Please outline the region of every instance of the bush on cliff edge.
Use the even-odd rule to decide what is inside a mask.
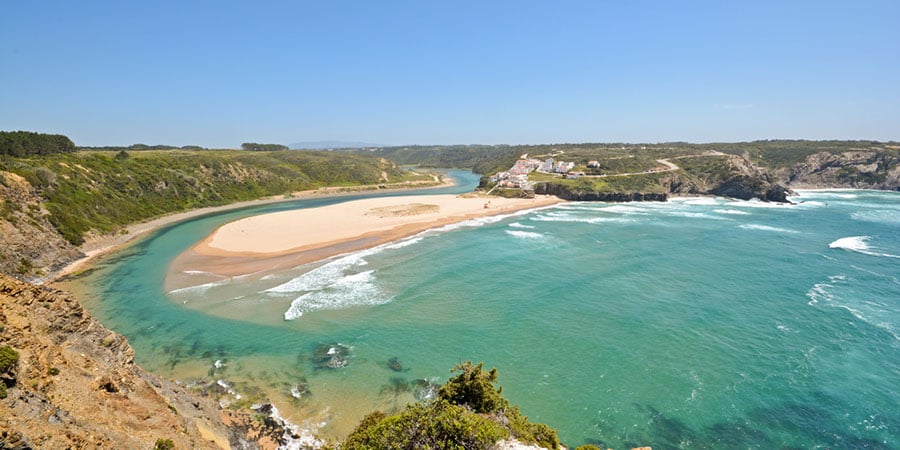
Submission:
[[[404,449],[427,448],[435,449],[486,448],[503,439],[511,437],[523,442],[537,444],[545,448],[554,449],[560,446],[556,431],[544,424],[532,424],[519,410],[517,406],[512,406],[501,396],[502,388],[496,386],[497,370],[484,371],[482,362],[476,365],[467,362],[454,367],[453,372],[461,372],[441,387],[437,399],[429,403],[420,403],[409,405],[400,413],[390,416],[377,411],[367,416],[347,439],[341,448],[345,450],[381,448],[386,449]]]
[[[7,380],[15,382],[15,379],[12,375],[12,371],[19,359],[19,354],[13,348],[6,346],[2,346],[0,349],[0,399],[6,398],[7,394]]]

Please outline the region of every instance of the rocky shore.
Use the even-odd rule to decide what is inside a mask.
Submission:
[[[293,431],[276,417],[259,412],[253,416],[245,412],[220,408],[213,398],[202,396],[177,383],[150,374],[134,363],[134,351],[125,338],[107,329],[97,321],[68,293],[42,286],[31,285],[0,274],[0,347],[10,349],[18,355],[17,362],[0,375],[0,380],[7,388],[0,401],[0,449],[56,448],[153,448],[157,442],[171,442],[175,448],[208,448],[275,449],[291,439]]]

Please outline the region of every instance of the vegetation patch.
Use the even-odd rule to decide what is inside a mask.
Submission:
[[[10,347],[6,346],[2,346],[0,349],[0,374],[7,373],[18,363],[19,359],[19,353],[15,350]]]
[[[467,362],[454,367],[453,372],[459,372],[439,389],[437,398],[432,401],[410,405],[397,414],[389,416],[377,411],[365,417],[343,444],[342,449],[409,449],[413,448],[452,449],[489,448],[501,439],[514,438],[522,442],[536,444],[545,448],[555,449],[560,445],[556,431],[546,425],[531,423],[519,410],[517,406],[512,406],[501,396],[502,388],[495,385],[498,376],[496,368],[485,372],[482,362],[477,365]]]

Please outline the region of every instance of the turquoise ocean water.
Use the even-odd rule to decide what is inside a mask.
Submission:
[[[471,359],[499,369],[505,396],[533,420],[553,426],[569,446],[598,442],[617,449],[646,444],[655,448],[900,448],[900,193],[863,191],[807,191],[794,198],[798,205],[787,206],[709,198],[679,199],[665,203],[569,203],[499,218],[482,219],[432,231],[393,244],[286,271],[219,280],[174,292],[164,292],[163,283],[170,260],[221,224],[248,215],[349,199],[316,199],[218,214],[171,226],[103,261],[93,273],[78,280],[87,307],[107,326],[125,335],[136,349],[137,362],[153,372],[187,381],[220,381],[245,399],[265,394],[287,418],[330,436],[345,435],[364,414],[376,408],[387,411],[428,395],[419,380],[445,381],[455,363]],[[349,365],[339,369],[315,368],[315,348],[338,348],[337,343],[350,349]],[[477,177],[454,171],[463,184],[448,192],[470,191]],[[395,372],[387,362],[398,359],[403,369]]]

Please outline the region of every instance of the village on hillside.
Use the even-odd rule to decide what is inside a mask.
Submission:
[[[671,161],[688,158],[694,158],[706,156],[726,156],[726,154],[719,151],[710,149],[701,153],[684,155],[663,159],[655,159],[657,165],[646,169],[626,172],[608,173],[602,173],[600,160],[589,160],[576,170],[576,163],[568,161],[556,160],[552,157],[542,160],[535,158],[529,158],[528,154],[524,154],[506,171],[499,172],[489,177],[490,183],[495,183],[494,187],[520,189],[527,191],[534,190],[533,182],[529,180],[529,173],[536,172],[558,176],[569,179],[577,179],[582,177],[601,178],[615,176],[628,176],[649,174],[679,170],[678,166]],[[630,158],[633,156],[626,156],[623,158]]]
[[[534,171],[550,174],[557,174],[565,176],[569,178],[576,178],[585,174],[582,172],[570,172],[575,166],[575,162],[557,161],[553,158],[549,158],[543,161],[535,158],[528,158],[528,154],[523,154],[513,165],[508,171],[499,172],[491,176],[489,179],[492,183],[497,183],[498,187],[513,188],[519,188],[525,190],[533,190],[532,184],[528,179],[528,174]],[[588,168],[599,163],[596,161],[589,161]]]

